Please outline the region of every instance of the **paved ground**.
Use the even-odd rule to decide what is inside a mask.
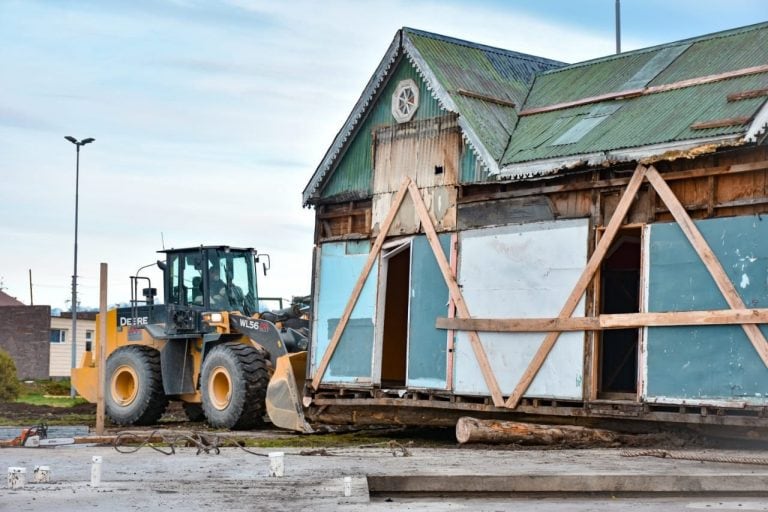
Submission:
[[[0,468],[5,475],[8,466],[26,466],[30,480],[35,465],[51,466],[52,484],[29,484],[22,490],[9,490],[0,481],[0,511],[81,511],[98,507],[114,512],[145,510],[197,510],[343,511],[364,510],[383,511],[419,510],[428,511],[451,510],[462,511],[541,510],[545,511],[608,510],[666,511],[671,510],[768,510],[768,497],[746,497],[749,491],[768,492],[768,466],[729,464],[650,458],[622,458],[619,450],[580,450],[508,451],[468,449],[410,449],[410,456],[393,456],[403,452],[382,447],[327,449],[331,456],[302,456],[299,449],[286,449],[284,478],[267,477],[269,460],[234,448],[225,448],[220,455],[195,455],[195,449],[185,447],[169,457],[146,448],[132,454],[122,454],[109,447],[67,447],[49,448],[0,448]],[[103,455],[102,486],[93,488],[88,485],[92,455]],[[440,490],[426,496],[389,492],[386,486],[428,486],[422,490]],[[559,494],[555,491],[597,489],[601,487],[639,491],[631,495],[609,492],[597,495],[583,493]],[[530,490],[540,485],[553,492],[529,494],[507,493],[488,494],[487,490]],[[687,493],[678,497],[651,492],[663,487],[679,487]],[[707,451],[709,455],[759,456],[763,453]],[[352,497],[343,497],[343,477],[352,477]],[[705,489],[729,492],[717,495],[703,494]],[[369,498],[369,487],[381,489]]]

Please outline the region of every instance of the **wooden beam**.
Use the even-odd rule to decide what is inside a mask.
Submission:
[[[562,318],[570,318],[581,298],[596,272],[620,228],[627,213],[634,200],[646,174],[646,168],[640,164],[636,169],[605,230],[579,279],[558,316]],[[506,402],[506,407],[515,408],[537,374],[559,337],[560,332],[554,331],[547,335],[523,374],[512,394]]]
[[[689,126],[693,130],[700,130],[732,126],[743,125],[748,123],[751,118],[746,116],[741,116],[739,117],[717,119],[694,123]]]
[[[457,94],[470,98],[482,100],[487,102],[494,103],[500,105],[514,108],[515,104],[513,101],[499,98],[492,96],[468,90],[461,88],[457,89]]]
[[[626,99],[653,94],[721,81],[733,78],[768,72],[768,65],[762,65],[739,69],[727,72],[688,79],[656,86],[613,92],[545,106],[526,109],[520,112],[519,116],[524,116],[565,109],[578,106],[612,100]]]
[[[530,196],[535,195],[568,192],[601,188],[623,187],[629,183],[630,178],[612,178],[603,180],[555,185],[542,186],[483,194],[466,195],[459,199],[459,204]],[[751,172],[768,169],[768,161],[762,161],[731,165],[707,167],[666,173],[663,178],[667,181],[704,177],[715,175]]]
[[[596,317],[499,319],[477,318],[466,319],[460,318],[437,318],[436,325],[437,329],[468,330],[487,332],[545,332],[594,331],[662,326],[709,325],[758,324],[768,324],[768,309],[729,309],[723,310],[613,314],[604,314]]]
[[[655,168],[651,166],[647,171],[646,176],[651,184],[656,190],[658,195],[666,205],[696,252],[704,263],[727,302],[732,309],[746,309],[744,302],[712,250],[678,199]],[[768,367],[768,343],[759,328],[753,324],[743,324],[742,327],[764,364]]]
[[[727,97],[727,102],[733,102],[762,97],[764,96],[768,96],[768,88],[763,88],[759,89],[752,90],[729,94]]]
[[[104,434],[105,420],[105,399],[104,395],[106,378],[106,370],[107,320],[108,307],[107,303],[108,283],[108,267],[107,263],[100,263],[100,306],[98,320],[99,334],[96,341],[97,349],[97,373],[96,406],[96,432],[99,436]]]
[[[318,389],[323,376],[339,342],[353,311],[366,280],[386,238],[388,231],[398,212],[405,196],[408,192],[411,181],[407,176],[403,182],[382,225],[379,233],[372,247],[366,262],[355,285],[331,340],[325,352],[312,381],[312,389]]]
[[[435,328],[463,331],[471,330],[485,332],[560,332],[601,330],[598,317],[556,318],[526,318],[504,319],[478,318],[448,318],[438,317],[435,324]]]
[[[416,184],[411,181],[409,185],[409,191],[422,225],[446,284],[459,316],[465,318],[469,318],[470,314],[465,301],[440,244],[439,239],[420,192]],[[504,403],[503,396],[477,332],[469,330],[468,334],[473,351],[487,386],[491,394],[494,405],[501,407]]]

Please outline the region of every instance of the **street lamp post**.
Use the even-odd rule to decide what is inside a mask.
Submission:
[[[76,177],[75,200],[75,217],[74,240],[74,268],[72,278],[71,305],[72,323],[71,340],[72,344],[71,353],[71,368],[75,370],[77,362],[76,339],[77,317],[77,267],[78,245],[78,213],[79,191],[79,155],[81,146],[88,144],[96,140],[92,138],[86,138],[80,141],[71,136],[65,136],[65,139],[72,143],[76,146]],[[71,387],[70,393],[73,398],[77,395],[73,384]]]

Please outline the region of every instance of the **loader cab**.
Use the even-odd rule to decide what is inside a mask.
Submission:
[[[169,308],[169,321],[180,330],[189,331],[199,330],[197,311],[236,311],[248,315],[257,312],[258,299],[255,266],[256,251],[250,248],[244,249],[225,246],[204,246],[194,248],[165,250],[166,260],[164,265],[165,291],[165,302]]]

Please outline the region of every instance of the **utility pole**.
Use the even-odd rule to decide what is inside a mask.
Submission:
[[[87,138],[80,141],[71,136],[65,136],[65,139],[72,143],[76,146],[76,176],[75,199],[74,250],[74,268],[72,278],[72,287],[71,306],[72,322],[71,341],[72,345],[71,352],[71,368],[74,369],[77,365],[77,350],[76,346],[77,338],[77,268],[78,246],[78,213],[79,191],[79,155],[81,146],[94,142],[94,138]],[[76,395],[76,391],[73,385],[71,385],[70,394],[73,399]]]
[[[615,21],[616,43],[616,54],[621,54],[621,27],[620,0],[615,0]]]

